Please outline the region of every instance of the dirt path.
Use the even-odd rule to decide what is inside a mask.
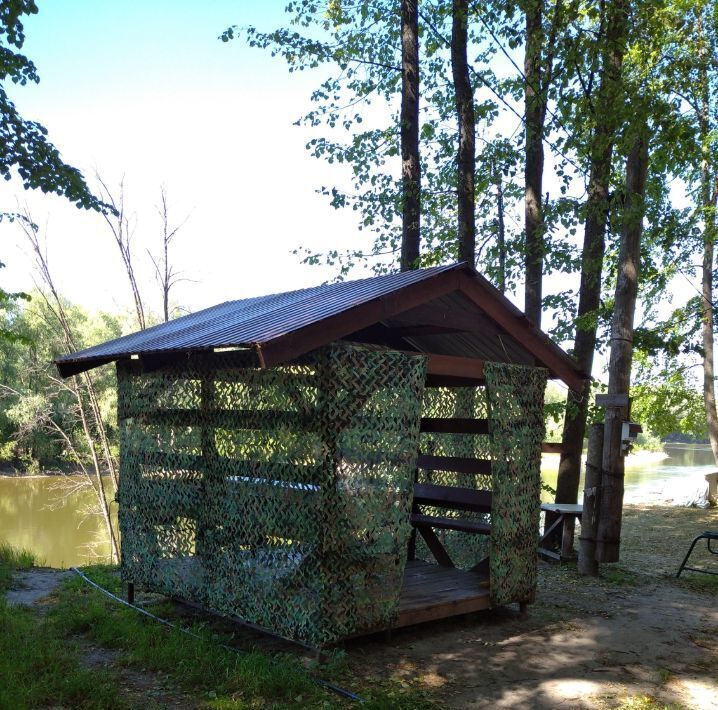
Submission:
[[[399,678],[410,683],[434,688],[441,704],[449,708],[616,708],[631,698],[642,697],[640,709],[672,707],[718,710],[718,584],[710,585],[708,576],[698,575],[684,581],[672,577],[695,531],[718,527],[718,512],[654,507],[631,508],[626,514],[625,549],[623,566],[606,566],[603,579],[589,580],[578,577],[572,567],[540,564],[539,599],[524,619],[513,609],[488,612],[398,632],[390,644],[377,639],[352,645],[348,651],[354,665],[365,666],[363,675]]]
[[[9,605],[24,605],[40,607],[42,602],[53,593],[62,581],[74,574],[67,570],[61,570],[37,567],[28,570],[15,572],[13,576],[13,586],[6,594],[6,600]]]

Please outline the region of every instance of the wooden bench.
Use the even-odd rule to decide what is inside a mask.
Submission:
[[[439,565],[447,567],[454,567],[453,561],[433,530],[435,529],[453,530],[472,534],[490,535],[490,525],[482,521],[422,514],[418,506],[428,506],[450,510],[469,512],[491,513],[492,495],[490,491],[424,483],[415,483],[414,488],[413,508],[410,520],[414,528],[409,548],[409,560],[415,559],[415,550],[416,530],[420,533]]]

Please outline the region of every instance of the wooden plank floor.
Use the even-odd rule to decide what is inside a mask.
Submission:
[[[490,596],[487,575],[476,572],[459,570],[419,561],[408,561],[406,567],[400,600],[399,617],[393,628],[405,626],[490,608]]]

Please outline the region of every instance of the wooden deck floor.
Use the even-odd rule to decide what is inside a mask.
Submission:
[[[399,617],[393,628],[396,628],[490,608],[490,599],[487,575],[476,572],[458,570],[420,561],[411,561],[407,563],[400,601]]]

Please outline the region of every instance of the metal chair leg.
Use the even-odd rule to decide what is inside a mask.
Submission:
[[[715,538],[715,533],[704,533],[697,536],[692,542],[687,553],[682,562],[676,575],[677,579],[681,574],[684,569],[692,570],[693,568],[687,568],[686,565],[690,557],[697,542],[702,539],[706,539],[708,549],[711,554],[718,554],[718,551],[714,551],[711,547],[711,540]],[[693,571],[700,571],[709,574],[718,574],[718,573],[698,569]]]

